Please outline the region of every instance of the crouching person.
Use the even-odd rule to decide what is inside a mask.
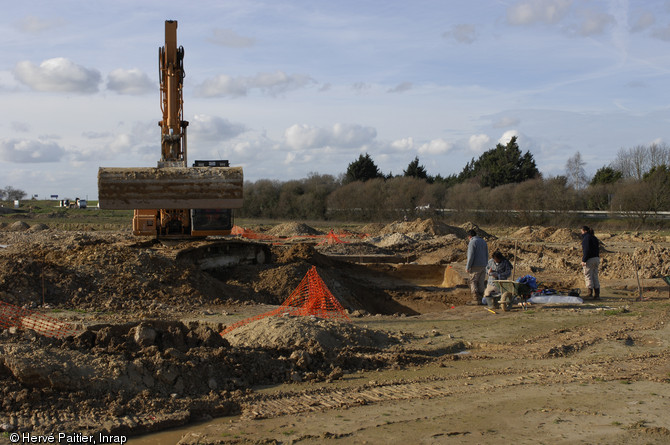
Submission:
[[[492,254],[492,258],[487,263],[486,269],[488,280],[484,295],[489,306],[493,306],[494,299],[500,296],[501,291],[499,287],[495,282],[495,280],[505,280],[510,277],[512,270],[512,264],[504,257],[500,251],[496,251]]]

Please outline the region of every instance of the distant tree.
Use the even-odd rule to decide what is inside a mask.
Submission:
[[[565,168],[566,172],[566,176],[568,179],[568,184],[578,191],[585,188],[588,183],[588,180],[584,168],[587,162],[583,161],[579,151],[567,160]]]
[[[590,183],[591,187],[600,184],[610,184],[615,183],[623,178],[623,175],[621,171],[616,170],[609,166],[604,166],[597,170],[595,174]]]
[[[632,178],[637,180],[641,180],[645,174],[655,167],[661,165],[670,165],[670,148],[665,144],[652,144],[648,146],[639,145],[628,149],[621,148],[617,153],[617,156],[611,167],[623,173],[623,178]]]
[[[280,182],[275,180],[262,179],[253,183],[249,182],[245,182],[244,187],[244,203],[242,209],[236,210],[235,214],[244,217],[254,217],[271,218],[282,217],[280,210],[278,207],[280,191],[282,187]]]
[[[648,198],[650,202],[649,206],[654,211],[664,211],[670,209],[670,168],[666,165],[660,165],[654,167],[648,172],[643,175],[643,182],[648,186]]]
[[[419,160],[416,156],[413,161],[410,162],[406,170],[403,171],[405,177],[411,177],[421,179],[428,179],[427,172],[423,165],[419,165]]]
[[[518,183],[541,176],[529,151],[522,155],[517,143],[517,137],[514,135],[506,145],[497,144],[495,148],[483,153],[475,162],[474,158],[466,165],[458,177],[459,183],[471,178],[478,178],[479,182],[482,187],[489,187],[493,188],[504,184],[513,183]]]
[[[357,160],[349,164],[347,170],[345,177],[345,182],[348,183],[356,181],[366,181],[372,179],[384,177],[379,169],[372,159],[369,154],[366,153],[365,155],[361,154]]]
[[[15,200],[19,200],[24,198],[28,195],[25,191],[11,187],[12,186],[6,186],[4,190],[3,191],[4,199],[11,201]]]

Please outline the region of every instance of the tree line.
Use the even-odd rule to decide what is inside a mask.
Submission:
[[[0,189],[0,200],[4,200],[11,201],[24,199],[28,195],[25,191],[15,188],[11,186],[7,186]]]
[[[584,172],[585,163],[578,152],[566,162],[565,174],[546,178],[538,170],[531,153],[520,151],[516,138],[512,138],[506,145],[500,144],[467,163],[460,173],[444,177],[440,175],[430,176],[416,156],[399,175],[383,174],[369,154],[362,154],[348,165],[347,171],[337,177],[313,173],[303,179],[286,181],[262,180],[245,183],[244,207],[235,213],[240,217],[321,220],[343,219],[361,221],[382,220],[438,214],[444,209],[451,209],[456,217],[472,218],[475,211],[478,221],[513,219],[517,222],[540,223],[556,217],[555,212],[604,210],[629,213],[644,223],[650,212],[670,211],[670,147],[659,144],[621,149],[612,163],[601,167],[590,179]]]

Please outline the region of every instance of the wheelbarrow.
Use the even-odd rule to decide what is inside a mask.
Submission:
[[[501,292],[500,297],[492,296],[494,303],[498,303],[502,311],[508,311],[516,300],[520,299],[525,310],[525,301],[531,296],[532,290],[529,284],[517,282],[512,280],[494,280],[494,282],[499,288]]]

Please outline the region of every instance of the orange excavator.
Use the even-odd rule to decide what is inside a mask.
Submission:
[[[199,237],[213,235],[229,235],[232,228],[232,209],[243,207],[243,172],[241,167],[230,167],[227,160],[195,161],[192,167],[187,166],[187,132],[188,122],[183,119],[184,48],[177,45],[177,21],[167,20],[165,24],[165,46],[159,48],[159,64],[162,119],[158,124],[161,128],[161,158],[156,168],[100,168],[98,174],[99,207],[105,209],[134,209],[133,230],[134,235],[155,236],[161,238]]]
[[[140,236],[152,236],[158,239],[174,239],[199,241],[195,243],[185,243],[176,258],[194,263],[204,270],[221,268],[237,264],[264,263],[271,256],[268,245],[240,240],[223,239],[219,236],[230,235],[233,224],[232,210],[243,206],[243,172],[241,167],[230,167],[227,160],[196,160],[192,166],[187,166],[187,143],[186,130],[189,123],[183,119],[183,106],[184,52],[183,47],[177,45],[177,21],[165,21],[165,46],[159,48],[160,88],[162,119],[159,123],[161,130],[161,158],[156,168],[98,168],[98,196],[100,209],[134,209],[133,234]],[[198,242],[208,236],[210,240]]]

